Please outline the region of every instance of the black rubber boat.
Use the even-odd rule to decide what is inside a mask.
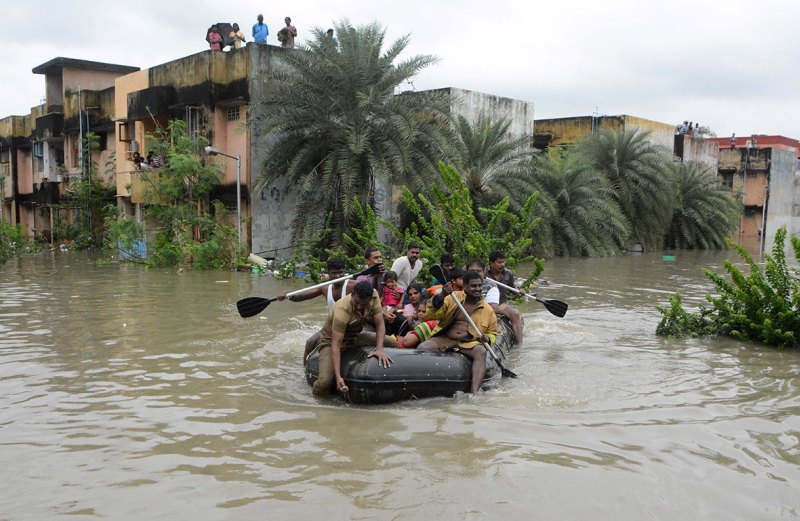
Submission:
[[[471,377],[471,360],[456,352],[449,353],[421,352],[414,349],[385,348],[393,362],[390,368],[380,367],[376,359],[366,357],[372,349],[351,349],[342,353],[341,366],[343,377],[349,389],[345,396],[349,402],[361,404],[378,404],[431,397],[450,397],[459,392],[469,392]],[[510,322],[501,314],[498,318],[498,328],[502,334],[493,347],[498,357],[504,362],[507,350],[515,344]],[[487,354],[487,364],[483,388],[489,388],[497,384],[501,376],[501,369],[491,356]],[[317,379],[319,364],[318,352],[314,351],[310,356],[306,368],[306,378],[310,386]]]

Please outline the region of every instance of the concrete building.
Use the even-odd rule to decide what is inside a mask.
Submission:
[[[720,149],[719,174],[722,184],[731,188],[739,195],[743,205],[742,221],[737,242],[750,251],[761,252],[771,247],[775,232],[780,225],[787,225],[787,230],[793,233],[800,231],[800,199],[798,195],[797,152],[791,148],[724,148]]]
[[[135,67],[59,57],[33,68],[32,73],[45,75],[46,98],[26,116],[11,116],[0,120],[0,167],[3,171],[3,192],[0,207],[0,217],[13,225],[22,224],[24,232],[29,236],[40,236],[49,241],[54,227],[71,223],[78,209],[65,208],[60,202],[72,179],[79,178],[89,172],[88,159],[81,160],[80,142],[86,133],[91,131],[99,137],[99,155],[90,159],[98,166],[98,174],[103,175],[106,183],[113,183],[113,171],[106,171],[104,166],[111,161],[116,136],[113,122],[114,112],[114,79],[139,69]]]
[[[57,204],[72,180],[84,175],[89,169],[81,159],[80,140],[89,129],[100,137],[100,156],[92,158],[109,183],[115,184],[118,206],[142,223],[145,186],[141,172],[132,161],[135,151],[144,156],[155,146],[154,134],[174,119],[185,120],[190,136],[204,136],[212,147],[240,161],[218,156],[207,160],[217,162],[224,174],[221,186],[210,196],[225,203],[233,220],[237,206],[237,191],[241,193],[240,201],[244,247],[268,257],[284,257],[292,254],[292,227],[297,197],[314,197],[278,181],[253,194],[251,187],[261,173],[262,158],[271,138],[257,135],[247,123],[255,101],[269,89],[268,73],[283,66],[282,53],[297,52],[275,46],[250,44],[243,48],[227,52],[205,51],[146,69],[59,57],[34,68],[32,72],[45,75],[46,101],[26,116],[11,116],[0,120],[0,168],[2,172],[1,218],[25,224],[30,234],[48,234],[59,222],[70,223],[75,213]],[[533,125],[533,103],[454,88],[444,88],[454,100],[450,110],[473,121],[482,113],[510,119],[512,136],[529,135]],[[375,189],[379,216],[391,220],[396,217],[398,189],[380,181]],[[114,165],[110,171],[103,169],[107,163]]]
[[[584,116],[548,119],[538,119],[534,121],[534,146],[541,149],[553,146],[567,146],[575,143],[589,134],[598,130],[605,129],[616,131],[650,131],[648,140],[672,155],[675,161],[696,163],[702,167],[713,171],[717,171],[718,146],[702,138],[677,134],[674,125],[628,115],[616,116]]]
[[[211,146],[230,156],[239,157],[237,182],[237,161],[220,156],[208,160],[217,163],[223,172],[222,184],[210,197],[224,203],[235,221],[237,207],[237,183],[242,196],[239,202],[242,222],[247,223],[251,217],[250,186],[259,173],[258,153],[263,143],[251,130],[247,123],[251,100],[260,97],[267,85],[263,80],[264,75],[280,63],[280,54],[291,51],[273,46],[250,44],[243,48],[228,52],[205,51],[116,78],[116,121],[119,138],[116,143],[117,167],[117,195],[121,206],[141,220],[144,197],[144,185],[141,174],[132,161],[133,152],[138,152],[143,156],[156,145],[153,137],[159,129],[166,129],[171,119],[185,120],[189,136],[204,136]],[[247,246],[250,242],[247,225],[243,225],[243,244]]]
[[[720,163],[719,175],[724,184],[742,192],[745,203],[742,232],[746,246],[753,251],[763,251],[772,249],[775,231],[785,224],[788,232],[800,235],[800,140],[778,135],[752,135],[748,137],[724,137],[711,139],[720,146],[720,157],[726,160]],[[763,227],[764,232],[758,240],[754,238]],[[762,216],[761,220],[756,217],[760,209]],[[762,193],[763,201],[757,204]]]
[[[708,141],[716,142],[720,149],[739,148],[770,148],[788,150],[794,150],[798,156],[798,170],[800,170],[800,141],[788,137],[777,135],[752,135],[748,137],[737,137],[733,136],[729,137],[713,138],[709,138]]]
[[[534,104],[530,102],[452,87],[422,91],[423,92],[442,92],[448,94],[453,101],[450,107],[450,112],[452,116],[461,115],[473,124],[481,114],[489,115],[495,120],[503,118],[510,122],[509,135],[512,139],[531,135],[534,123]]]

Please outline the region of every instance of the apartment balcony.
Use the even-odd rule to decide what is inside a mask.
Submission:
[[[36,124],[35,135],[41,140],[52,140],[63,139],[64,123],[64,114],[61,113],[52,112],[36,118]]]

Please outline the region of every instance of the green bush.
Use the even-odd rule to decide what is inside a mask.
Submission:
[[[505,252],[507,265],[512,268],[520,262],[532,261],[532,235],[541,220],[532,213],[539,193],[529,195],[518,214],[510,210],[508,197],[490,208],[478,208],[487,221],[485,226],[480,223],[474,212],[468,187],[455,169],[441,162],[439,168],[444,189],[433,183],[431,200],[422,194],[414,195],[405,186],[400,201],[411,217],[411,222],[405,230],[399,230],[388,222],[382,221],[390,229],[401,244],[415,241],[421,243],[423,256],[431,263],[436,263],[444,252],[452,253],[458,265],[465,264],[473,258],[487,259],[491,251],[498,250]]]
[[[20,225],[14,226],[0,221],[0,265],[2,265],[10,259],[16,252],[22,241],[22,231]]]
[[[698,313],[691,314],[682,309],[679,295],[671,297],[671,308],[656,307],[664,315],[655,333],[665,336],[695,336],[709,334],[722,334],[741,340],[757,341],[769,345],[781,347],[797,347],[800,342],[800,276],[797,269],[788,267],[784,249],[787,232],[784,226],[776,232],[772,255],[765,254],[766,263],[762,269],[742,247],[729,241],[729,245],[737,250],[749,269],[749,274],[745,274],[730,261],[725,261],[724,266],[731,280],[707,269],[703,270],[718,290],[719,296],[706,296],[712,307],[701,306]],[[800,238],[792,235],[791,242],[796,261],[800,263]]]

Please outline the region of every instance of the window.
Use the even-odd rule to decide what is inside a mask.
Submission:
[[[227,110],[227,121],[238,121],[240,118],[240,105],[235,105],[233,106],[229,106]]]
[[[33,144],[33,156],[37,158],[43,158],[44,156],[44,151],[43,142],[39,141],[34,141]]]
[[[721,186],[731,189],[733,188],[733,182],[734,174],[732,173],[724,173],[720,175],[721,179]]]
[[[80,158],[81,154],[79,144],[79,140],[77,135],[74,135],[71,141],[72,154],[71,161],[71,168],[78,168],[80,165]]]
[[[202,110],[198,107],[187,107],[187,133],[192,140],[196,139],[201,132],[202,118]]]
[[[132,135],[130,123],[125,122],[119,124],[119,129],[118,133],[120,141],[132,141]]]
[[[108,140],[106,132],[98,132],[96,133],[98,140],[98,149],[99,151],[103,151],[107,150],[107,144]]]

